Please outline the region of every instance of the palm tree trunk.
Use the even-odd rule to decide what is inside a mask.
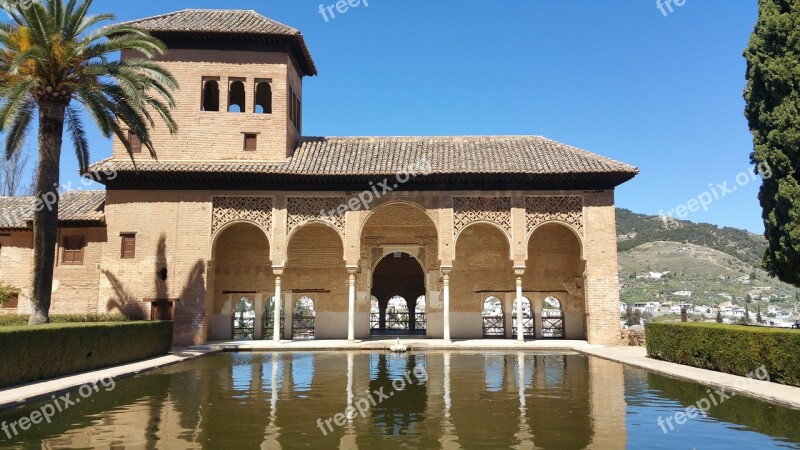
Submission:
[[[66,103],[44,101],[39,103],[38,157],[39,156],[36,180],[36,205],[33,217],[33,227],[34,249],[33,256],[32,309],[29,324],[34,325],[48,323],[51,299],[58,229],[58,211],[59,195],[58,191],[61,151]]]

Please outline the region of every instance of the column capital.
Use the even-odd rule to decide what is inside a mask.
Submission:
[[[358,273],[360,269],[358,265],[347,265],[346,268],[347,271],[350,276],[354,276]]]
[[[440,265],[440,270],[443,276],[448,276],[448,278],[450,274],[453,269],[453,266],[449,265],[442,265],[441,267]]]
[[[285,268],[282,266],[272,266],[273,275],[277,277],[281,277],[283,275],[284,271]]]
[[[525,266],[514,266],[513,270],[516,277],[521,277],[524,275],[526,268]]]

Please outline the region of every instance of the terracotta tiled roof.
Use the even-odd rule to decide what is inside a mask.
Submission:
[[[432,174],[467,174],[506,173],[523,174],[594,173],[638,173],[637,168],[580,149],[538,136],[469,136],[465,137],[373,137],[321,138],[307,137],[302,140],[285,169],[291,173],[360,175],[395,174],[428,162]]]
[[[59,204],[59,222],[64,223],[103,223],[104,217],[105,191],[72,191],[62,194]],[[29,223],[32,219],[35,206],[35,197],[0,197],[0,229],[26,229],[30,227]]]
[[[457,175],[465,177],[518,175],[527,178],[540,175],[542,180],[567,179],[578,182],[582,179],[595,181],[604,179],[615,186],[632,178],[639,172],[636,167],[548,139],[535,136],[477,136],[471,137],[305,137],[300,141],[288,162],[280,164],[265,162],[237,161],[138,161],[135,168],[130,160],[112,161],[117,172],[128,172],[147,177],[148,173],[249,175],[254,174],[314,178],[383,176],[404,173],[414,170],[431,175]],[[96,165],[110,164],[107,160]]]
[[[302,34],[299,30],[264,16],[253,10],[186,9],[165,14],[124,22],[126,24],[139,26],[162,38],[175,35],[180,36],[200,36],[203,40],[213,36],[246,36],[268,38],[283,38],[283,42],[291,42],[298,58],[303,62],[306,75],[317,75],[317,70]]]
[[[253,10],[226,10],[204,9],[187,9],[131,21],[125,23],[139,26],[152,31],[227,33],[284,35],[291,36],[300,34],[299,30],[263,16]]]

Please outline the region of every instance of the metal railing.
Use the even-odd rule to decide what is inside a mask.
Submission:
[[[292,335],[293,339],[315,339],[315,316],[296,316],[293,318],[292,329]]]
[[[483,316],[483,338],[505,338],[504,316]]]

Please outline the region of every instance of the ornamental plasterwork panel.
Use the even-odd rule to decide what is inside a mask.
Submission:
[[[553,221],[561,222],[570,226],[579,233],[583,235],[583,204],[582,197],[578,196],[539,196],[525,198],[527,229],[528,233],[542,223]]]
[[[453,197],[453,213],[454,235],[458,235],[461,231],[471,224],[480,221],[490,222],[496,224],[510,236],[512,228],[511,221],[511,197]]]
[[[247,222],[252,223],[260,227],[265,233],[269,234],[272,227],[272,215],[273,203],[271,197],[213,197],[212,230],[212,237],[223,227],[227,224],[234,222]]]
[[[342,197],[291,197],[287,199],[288,229],[287,233],[290,234],[296,229],[305,224],[314,221],[322,221],[330,223],[340,234],[343,237],[345,233],[345,216],[339,213],[340,206],[346,203],[347,199]]]

